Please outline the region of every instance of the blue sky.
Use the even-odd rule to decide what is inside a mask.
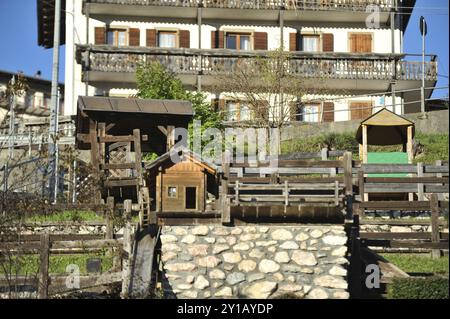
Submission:
[[[0,52],[0,69],[10,71],[22,71],[29,75],[34,75],[37,70],[41,70],[44,78],[51,79],[52,55],[52,50],[43,49],[37,45],[37,25],[36,0],[0,0],[0,34],[2,41]],[[449,64],[449,0],[418,0],[405,36],[405,53],[421,53],[420,33],[418,27],[419,16],[424,15],[428,22],[429,30],[427,53],[439,55],[439,78],[438,86],[448,86]],[[448,95],[448,91],[435,91],[435,97]],[[62,66],[59,80],[64,81],[64,69]],[[64,58],[64,46],[62,48],[60,57]]]

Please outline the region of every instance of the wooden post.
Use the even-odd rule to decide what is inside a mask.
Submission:
[[[362,128],[363,145],[362,149],[363,155],[363,164],[367,164],[368,162],[368,129],[367,125],[363,125]]]
[[[363,145],[361,144],[359,144],[359,159],[362,163],[363,159]]]
[[[323,161],[327,161],[328,159],[328,150],[327,148],[323,148],[322,150],[321,148],[321,160]]]
[[[435,163],[435,165],[439,167],[439,166],[443,166],[443,161],[441,160],[437,160]],[[440,193],[438,195],[438,199],[440,200],[444,200],[444,194]],[[438,178],[442,178],[443,176],[443,174],[441,173],[437,173],[436,176]],[[439,184],[442,185],[444,184]]]
[[[113,239],[114,231],[113,218],[115,206],[114,201],[114,197],[108,197],[107,200],[107,204],[106,202],[107,207],[105,216],[106,220],[106,231],[105,238],[108,239]]]
[[[133,249],[133,243],[134,237],[133,239],[134,229],[129,221],[124,228],[123,241],[123,253],[124,251],[122,262],[122,283],[121,298],[128,298],[130,292],[131,270],[132,259]]]
[[[99,148],[97,132],[97,126],[95,122],[91,120],[90,119],[89,136],[91,147],[91,164],[93,168],[93,172],[95,177],[95,180],[98,181],[99,179],[100,167],[99,152]],[[95,191],[94,198],[94,202],[95,204],[99,204],[101,199],[101,195],[100,191]]]
[[[352,169],[352,164],[353,162],[352,157],[352,153],[350,152],[345,152],[344,155],[343,162],[344,174],[345,194],[348,195],[352,196],[353,194],[353,190]]]
[[[336,207],[339,206],[339,181],[335,181],[335,190],[334,188],[335,194],[334,192],[335,198],[335,205]]]
[[[40,267],[39,271],[38,294],[38,299],[47,299],[48,297],[49,273],[48,274],[49,269],[49,265],[50,243],[50,238],[49,234],[42,234],[40,237]]]
[[[431,211],[431,239],[432,243],[439,243],[440,241],[439,217],[439,205],[438,198],[437,194],[432,194],[430,199]],[[436,259],[441,257],[441,253],[439,249],[433,249],[432,252],[432,258]]]
[[[143,186],[142,162],[141,137],[140,130],[138,129],[134,129],[133,132],[134,142],[135,158],[135,162],[136,176],[139,182],[139,186]]]
[[[365,191],[364,182],[365,178],[364,175],[364,171],[361,169],[358,173],[358,179],[359,193],[361,198],[360,199],[361,202],[364,202],[365,200]]]
[[[425,200],[424,191],[424,184],[422,183],[418,183],[418,199],[419,201],[423,201]],[[424,177],[424,167],[423,163],[417,163],[417,177]]]
[[[228,186],[230,174],[230,154],[228,150],[226,150],[223,156],[222,166],[223,170],[221,184],[221,200],[222,208],[221,206],[222,214],[221,219],[223,224],[228,224],[231,222],[230,207],[230,202],[228,199]]]
[[[289,183],[287,179],[285,182],[284,188],[285,204],[286,207],[289,206]]]
[[[361,265],[360,240],[360,232],[359,228],[360,226],[359,221],[360,215],[353,215],[353,224],[351,230],[351,270],[350,268],[351,274],[351,294],[353,299],[357,299],[361,297],[362,289],[361,277],[362,273]]]
[[[407,131],[407,149],[408,159],[408,163],[411,164],[413,163],[414,156],[413,151],[413,126],[408,126]]]
[[[126,221],[129,221],[131,219],[132,207],[132,200],[125,200],[124,203],[124,217]]]
[[[235,185],[235,205],[238,206],[239,206],[239,182],[240,181],[236,180]]]

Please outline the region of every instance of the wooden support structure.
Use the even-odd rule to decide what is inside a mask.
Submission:
[[[228,197],[228,191],[230,175],[230,165],[231,155],[228,150],[223,154],[223,158],[222,165],[223,169],[221,183],[221,208],[220,206],[222,224],[227,224],[231,223],[230,205],[230,201]]]

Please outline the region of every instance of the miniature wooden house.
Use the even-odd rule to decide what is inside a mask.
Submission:
[[[182,161],[175,163],[172,160],[169,152],[163,155],[151,163],[147,164],[145,168],[147,172],[147,185],[155,185],[150,188],[151,197],[155,199],[153,209],[159,212],[169,212],[174,213],[187,212],[196,213],[209,211],[213,210],[211,204],[207,206],[208,196],[216,198],[218,194],[218,185],[216,175],[216,169],[214,165],[201,160],[193,153],[187,150],[183,151]]]

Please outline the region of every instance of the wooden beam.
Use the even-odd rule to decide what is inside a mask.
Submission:
[[[434,243],[439,243],[440,241],[440,233],[438,220],[439,218],[439,206],[438,197],[436,194],[432,194],[430,199],[431,215],[431,241]],[[441,256],[441,252],[437,249],[433,249],[432,252],[432,257],[436,259],[440,258]]]
[[[364,164],[368,163],[368,130],[367,125],[363,125],[362,128],[363,145],[362,148],[362,160]]]
[[[414,157],[413,148],[413,126],[408,126],[407,131],[407,149],[408,159],[408,163],[412,164],[413,162]]]

